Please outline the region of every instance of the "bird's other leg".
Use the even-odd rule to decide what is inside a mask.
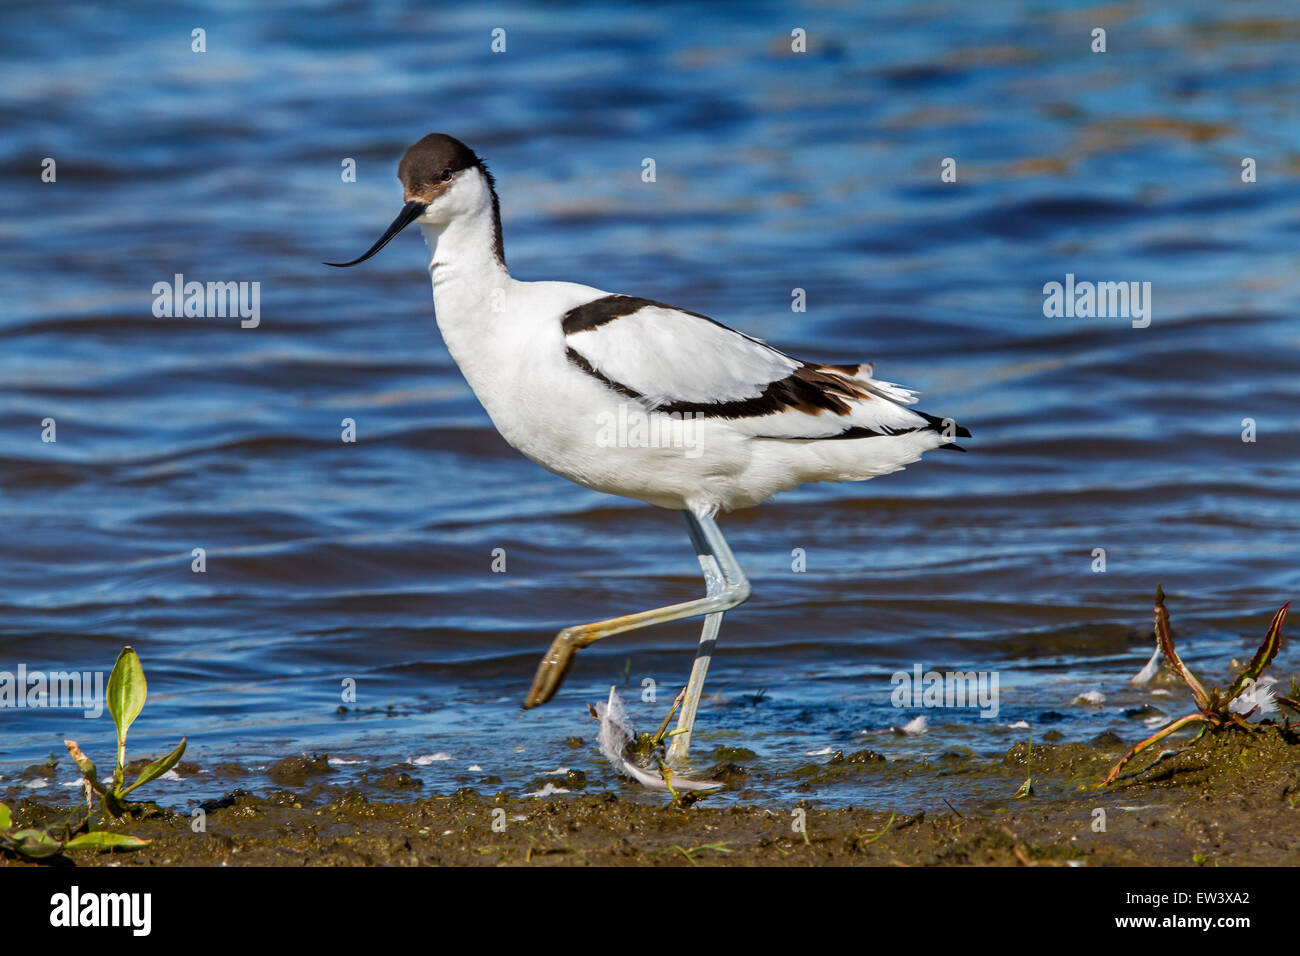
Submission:
[[[749,586],[712,520],[699,517],[688,511],[685,519],[703,569],[706,557],[714,563],[715,540],[720,541],[727,558],[716,557],[716,565],[722,569],[724,586],[714,594],[712,585],[703,598],[588,624],[569,627],[559,633],[540,663],[532,686],[524,704],[525,710],[550,701],[569,670],[577,651],[599,640],[616,634],[657,624],[703,615],[716,615],[720,619],[720,613],[741,603],[749,596]]]
[[[707,516],[697,516],[687,511],[686,520],[704,574],[708,595],[730,595],[736,599],[730,606],[734,606],[747,598],[750,591],[748,582],[713,519]],[[707,615],[703,625],[696,658],[693,665],[677,727],[671,738],[666,762],[671,766],[681,766],[688,758],[695,718],[712,655],[724,616],[723,610]]]

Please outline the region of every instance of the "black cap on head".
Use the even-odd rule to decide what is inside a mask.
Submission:
[[[481,161],[471,149],[457,139],[441,133],[433,133],[424,137],[408,149],[399,163],[398,174],[408,198],[417,199],[430,194],[446,181],[463,169],[482,166]]]
[[[473,150],[455,138],[442,133],[433,133],[424,137],[406,151],[399,164],[398,175],[403,187],[406,201],[401,212],[377,242],[361,257],[346,263],[324,263],[335,266],[351,266],[367,260],[374,255],[407,226],[421,216],[427,208],[455,179],[457,174],[467,169],[478,169],[486,180],[491,197],[493,225],[493,255],[504,267],[504,260],[498,200],[493,177]]]

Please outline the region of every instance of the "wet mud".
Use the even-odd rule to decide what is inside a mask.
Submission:
[[[717,748],[709,777],[725,781],[734,799],[728,806],[711,796],[680,807],[666,794],[660,802],[629,785],[608,789],[576,769],[534,781],[536,797],[462,789],[448,795],[426,795],[417,774],[398,769],[368,775],[361,786],[338,786],[323,755],[288,756],[269,768],[274,785],[257,792],[238,786],[239,767],[213,767],[233,783],[226,795],[180,812],[150,804],[110,828],[152,840],[142,851],[79,853],[37,864],[6,854],[0,865],[551,866],[883,865],[920,866],[1294,865],[1300,862],[1300,736],[1290,727],[1266,724],[1254,733],[1232,730],[1193,741],[1189,736],[1132,761],[1116,783],[1104,789],[1097,785],[1123,753],[1127,743],[1109,732],[1086,744],[1015,744],[998,760],[955,751],[915,764],[885,760],[870,750],[837,752],[793,770],[792,789],[808,796],[794,801],[744,800],[749,775],[744,748]],[[887,806],[819,808],[817,790],[849,779],[869,793],[872,783],[898,774],[944,779],[946,797],[920,812],[901,812]],[[54,797],[13,788],[4,796],[19,826],[56,826],[78,811]],[[1032,793],[1017,798],[1028,778]]]

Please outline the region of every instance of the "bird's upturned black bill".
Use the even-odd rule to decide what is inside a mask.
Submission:
[[[327,262],[322,264],[338,267],[347,267],[356,265],[372,257],[408,225],[424,212],[428,204],[415,201],[407,201],[396,218],[381,237],[368,251],[358,258],[352,261],[344,263],[337,263]]]

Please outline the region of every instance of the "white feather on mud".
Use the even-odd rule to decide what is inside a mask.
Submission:
[[[1278,682],[1276,677],[1269,675],[1261,677],[1258,681],[1248,680],[1245,690],[1229,704],[1229,711],[1251,719],[1257,720],[1278,710],[1272,686]]]
[[[896,735],[909,736],[917,736],[925,733],[928,728],[928,718],[924,715],[919,715],[912,720],[901,726],[891,726],[890,731]]]
[[[1149,683],[1159,671],[1162,655],[1158,642],[1154,652],[1145,666],[1128,681],[1133,686],[1143,686]]]
[[[608,702],[596,704],[595,708],[600,724],[598,739],[599,748],[618,772],[636,781],[649,790],[668,792],[668,786],[658,771],[641,767],[624,757],[625,747],[635,739],[635,734],[626,713],[622,699],[611,685]],[[691,780],[672,774],[673,788],[679,791],[695,791],[720,788],[724,786],[720,782]]]
[[[536,791],[524,794],[525,797],[543,798],[555,794],[566,794],[570,792],[569,789],[556,786],[553,782],[548,782]]]

